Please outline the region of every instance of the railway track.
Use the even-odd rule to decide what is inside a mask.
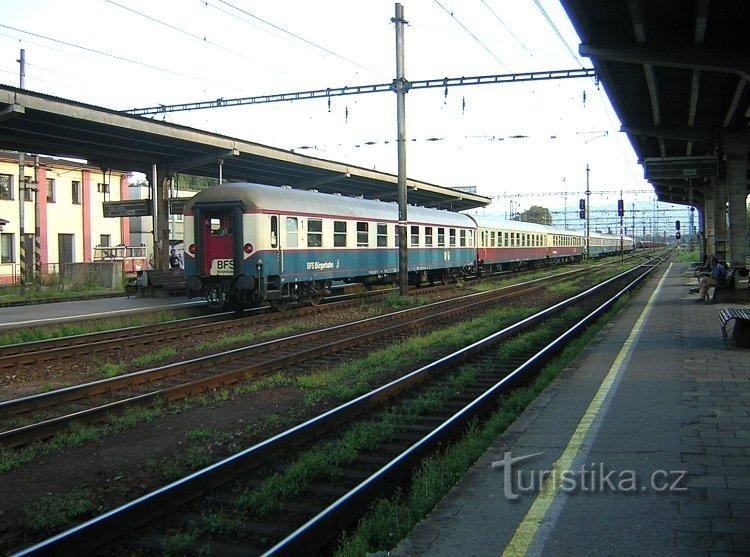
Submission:
[[[198,531],[199,537],[194,546],[211,552],[252,554],[266,551],[272,554],[309,553],[323,546],[347,524],[351,523],[368,503],[408,476],[422,457],[462,432],[468,422],[494,406],[497,396],[523,380],[578,333],[615,303],[616,299],[645,279],[654,266],[649,265],[636,268],[555,305],[451,355],[438,360],[244,451],[24,551],[22,555],[84,550],[98,547],[118,537],[121,551],[164,549],[165,539],[160,533],[178,526]],[[293,462],[292,456],[300,446],[328,432],[335,432],[365,415],[370,422],[391,418],[393,434],[342,468],[333,467],[321,478],[316,478],[293,501],[282,501],[277,513],[259,517],[245,514],[237,525],[221,536],[199,525],[207,509],[238,509],[232,502],[233,493],[254,489],[278,469],[271,464],[281,459]],[[404,411],[404,405],[420,385],[449,380],[451,373],[463,362],[474,362],[479,372],[471,383],[464,386],[433,411],[414,415]],[[538,328],[545,322],[553,329],[543,347],[498,362],[492,349],[531,327]],[[560,313],[575,307],[586,317],[572,316],[572,323],[561,320]],[[141,526],[166,512],[171,514],[154,530]],[[195,501],[191,505],[179,507],[189,501]]]
[[[208,391],[228,387],[238,382],[308,362],[333,354],[356,353],[362,346],[372,346],[408,336],[418,331],[432,330],[460,319],[467,314],[481,311],[512,299],[538,292],[553,284],[588,275],[590,270],[580,269],[486,292],[471,294],[367,319],[303,333],[206,356],[11,400],[0,402],[0,446],[13,447],[44,439],[66,429],[73,423],[96,423],[106,420],[109,415],[132,407],[152,404],[163,401],[172,402]]]
[[[115,349],[119,350],[146,347],[192,337],[203,333],[220,334],[224,331],[240,328],[247,325],[272,324],[303,316],[312,315],[335,308],[343,308],[359,304],[362,299],[381,297],[396,289],[386,289],[353,294],[343,294],[326,299],[320,306],[308,306],[296,307],[284,313],[278,313],[266,307],[247,311],[241,317],[231,312],[186,318],[148,325],[128,327],[111,330],[23,343],[0,346],[0,370],[20,370],[50,362],[98,354],[105,354]],[[432,292],[452,286],[433,286]]]

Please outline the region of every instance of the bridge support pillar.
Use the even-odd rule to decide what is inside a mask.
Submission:
[[[726,214],[726,203],[727,197],[726,193],[727,189],[725,181],[720,179],[712,179],[713,210],[714,238],[713,242],[714,254],[719,260],[726,260],[727,256],[727,237]]]
[[[715,201],[714,191],[713,188],[706,190],[705,199],[705,203],[703,208],[704,234],[705,250],[706,256],[710,258],[715,255],[714,247],[715,227],[714,225],[715,219],[714,205]]]
[[[726,146],[727,158],[727,185],[729,233],[728,235],[730,260],[728,262],[734,267],[745,267],[748,263],[748,243],[750,239],[747,228],[747,207],[748,185],[747,175],[748,169],[748,143],[740,143],[735,145]]]

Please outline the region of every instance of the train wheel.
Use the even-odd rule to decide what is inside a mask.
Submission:
[[[269,303],[274,310],[278,312],[283,312],[288,308],[289,304],[289,299],[279,299],[277,300],[269,300]]]
[[[225,308],[227,300],[227,294],[225,290],[221,288],[217,285],[212,285],[206,295],[206,300],[209,306],[213,309],[218,310],[222,310]]]

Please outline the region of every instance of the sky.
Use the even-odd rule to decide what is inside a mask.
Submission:
[[[391,82],[395,74],[394,2],[381,0],[73,0],[0,0],[0,82],[18,86],[19,48],[26,51],[26,89],[119,110],[156,105]],[[534,204],[556,209],[576,207],[579,195],[563,196],[560,192],[584,192],[588,163],[593,207],[616,207],[617,192],[623,189],[626,205],[651,206],[654,195],[602,87],[591,78],[410,91],[406,98],[407,176],[449,187],[474,185],[480,194],[497,198],[484,213],[507,215],[510,210],[523,210]],[[412,80],[591,67],[590,61],[577,56],[578,38],[558,0],[405,0],[405,77]],[[396,173],[396,101],[390,92],[323,99],[171,113],[156,118],[314,156],[392,173]]]

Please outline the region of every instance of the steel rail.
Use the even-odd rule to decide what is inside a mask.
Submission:
[[[160,399],[174,401],[215,388],[225,388],[244,379],[258,376],[321,356],[357,346],[385,337],[389,337],[428,325],[436,320],[447,319],[513,296],[519,296],[550,284],[550,279],[546,277],[492,291],[473,294],[354,322],[309,332],[195,359],[74,386],[0,403],[0,416],[17,414],[53,405],[111,393],[129,386],[135,386],[179,375],[210,366],[215,367],[241,358],[246,359],[303,342],[309,343],[322,338],[326,343],[267,360],[260,361],[191,381],[61,416],[0,432],[0,445],[17,446],[48,437],[67,426],[72,421],[91,423],[100,421],[113,411],[134,405],[142,405]],[[353,335],[349,333],[384,321],[387,326]],[[575,270],[556,276],[557,282],[586,270]],[[343,332],[349,336],[328,342],[326,337],[338,332]],[[393,324],[387,322],[394,319],[400,320]]]
[[[494,406],[499,395],[505,393],[523,378],[526,373],[538,368],[560,351],[565,344],[580,334],[583,330],[609,310],[620,298],[640,284],[657,266],[651,266],[634,280],[510,373],[439,426],[370,476],[264,553],[266,556],[295,554],[300,551],[309,552],[330,540],[330,532],[336,532],[347,525],[368,503],[409,474],[423,458],[441,445],[454,438],[465,429],[472,419]],[[479,342],[483,344],[492,337]],[[464,350],[475,348],[475,344]]]
[[[319,436],[322,432],[346,422],[389,399],[412,386],[477,355],[508,337],[561,310],[575,304],[587,296],[608,287],[616,281],[642,267],[651,267],[644,264],[609,279],[587,290],[438,360],[422,367],[386,384],[216,463],[127,503],[19,552],[19,556],[91,550],[164,513],[166,509],[175,507],[230,481],[239,474],[256,467],[274,457],[287,451],[289,446],[299,446]],[[271,549],[275,553],[286,552],[286,548],[299,547],[300,540],[309,539],[313,528],[322,523],[331,523],[340,519],[341,505],[336,505],[333,510],[329,508]],[[485,393],[451,419],[475,413],[477,405],[483,406],[512,381],[518,379],[528,365],[524,364],[490,390],[492,394]],[[615,302],[611,299],[536,356],[534,361],[551,352],[551,346],[559,346],[572,336],[570,331],[578,330],[590,321],[593,315],[599,315]],[[364,486],[342,498],[344,502],[353,500],[361,502],[363,489],[371,487],[375,480],[367,480]],[[643,273],[629,286],[621,290],[618,296],[632,288],[652,271],[652,267]],[[424,443],[420,442],[407,451],[408,455],[421,454]],[[394,466],[386,466],[383,475],[387,475]],[[432,443],[435,437],[431,435],[427,437]]]
[[[246,322],[276,321],[285,319],[284,315],[299,316],[325,311],[319,306],[302,306],[282,315],[267,308],[252,309],[253,315],[238,316],[233,312],[179,319],[154,324],[128,327],[106,331],[80,334],[31,342],[0,346],[0,369],[11,368],[21,365],[29,365],[76,355],[80,353],[104,352],[114,347],[124,348],[146,344],[152,339],[163,341],[187,336],[193,333],[206,330],[210,331],[212,327],[229,328],[241,326]],[[328,306],[344,307],[355,304],[362,298],[383,295],[380,291],[362,293],[354,299],[351,294],[338,295],[323,302]]]

